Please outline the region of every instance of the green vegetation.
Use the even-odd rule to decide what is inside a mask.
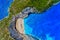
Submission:
[[[14,0],[14,1],[11,6],[10,9],[8,18],[3,19],[5,20],[0,21],[0,40],[13,40],[9,35],[8,29],[10,22],[11,19],[13,15],[15,15],[22,11],[22,9],[23,9],[29,6],[32,7],[36,7],[38,11],[39,10],[41,12],[45,10],[50,7],[53,3],[58,2],[57,0]]]
[[[27,0],[23,1],[16,0],[12,5],[12,6],[10,10],[10,12],[14,14],[17,13],[18,13],[23,9],[29,6],[30,7],[36,7],[39,11],[43,11],[45,7],[47,7],[50,3],[51,2],[53,1],[51,0],[43,0],[45,1],[41,0],[29,0],[25,1]],[[22,5],[22,6],[21,7],[21,5]]]

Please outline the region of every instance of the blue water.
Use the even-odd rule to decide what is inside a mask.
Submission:
[[[26,18],[24,19],[25,31],[26,34],[31,34],[31,35],[43,40],[60,40],[60,3],[57,4],[52,6],[46,11],[42,13],[38,14],[31,14]],[[26,25],[27,25],[27,26],[26,27]],[[28,30],[30,31],[27,31]]]
[[[8,10],[9,7],[13,1],[14,0],[0,0],[0,20],[1,20],[9,15]]]

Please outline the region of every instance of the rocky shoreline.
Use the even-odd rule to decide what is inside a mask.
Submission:
[[[25,34],[24,31],[24,21],[23,21],[25,17],[28,17],[28,14],[31,12],[36,12],[38,11],[34,8],[27,7],[27,9],[26,7],[23,11],[22,9],[22,12],[21,12],[15,16],[13,16],[13,17],[10,24],[9,29],[9,30],[11,37],[15,39],[16,40],[38,40],[38,39],[30,35]]]

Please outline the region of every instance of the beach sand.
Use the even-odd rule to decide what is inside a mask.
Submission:
[[[24,23],[23,18],[19,18],[18,20],[17,18],[16,24],[16,28],[19,33],[24,34]]]
[[[24,19],[23,18],[19,18],[18,20],[17,18],[16,24],[16,28],[19,33],[23,35],[21,35],[23,38],[23,40],[30,40],[30,37],[26,36],[28,35],[24,35],[24,20],[23,22]],[[31,40],[34,40],[32,37],[31,38]]]

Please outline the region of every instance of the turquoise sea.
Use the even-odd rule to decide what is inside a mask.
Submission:
[[[28,34],[36,37],[42,40],[60,40],[60,3],[57,4],[52,6],[44,12],[39,14],[37,14],[38,12],[35,14],[31,14],[26,18],[24,19],[25,33],[26,34]],[[10,4],[14,1],[12,0],[0,0],[0,20],[1,20],[8,16],[9,15],[8,10],[8,9],[10,6]]]
[[[1,20],[8,16],[9,14],[8,9],[10,6],[10,4],[14,1],[12,0],[0,0],[0,20]]]
[[[38,13],[33,14],[35,13],[30,14],[27,18],[24,19],[25,31],[25,33],[36,37],[42,40],[60,40],[60,3],[56,3],[58,4],[52,6],[44,12],[42,13],[36,14]]]

